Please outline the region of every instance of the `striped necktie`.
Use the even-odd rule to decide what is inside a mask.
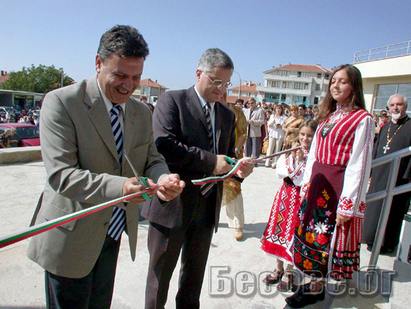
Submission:
[[[122,108],[120,105],[114,105],[110,111],[111,118],[110,119],[112,128],[117,150],[119,160],[120,164],[120,168],[122,166],[123,144],[123,137],[122,130],[119,118]],[[108,235],[114,239],[118,241],[124,229],[126,224],[126,214],[124,209],[116,207],[114,207],[112,216],[110,222],[108,231]]]
[[[209,150],[210,152],[214,152],[213,132],[212,128],[210,110],[210,106],[208,102],[207,102],[203,109],[204,109],[204,112],[206,120],[208,132],[208,136],[210,141]],[[200,191],[203,196],[208,197],[212,191],[211,189],[213,188],[214,183],[207,183],[200,186]]]

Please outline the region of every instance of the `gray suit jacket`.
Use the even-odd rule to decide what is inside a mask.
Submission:
[[[263,109],[257,106],[251,115],[251,109],[247,109],[245,113],[244,112],[247,121],[249,120],[253,120],[254,122],[255,123],[249,125],[248,128],[248,136],[251,137],[261,137],[261,127],[265,122],[265,115]]]
[[[47,173],[46,185],[33,219],[33,223],[39,223],[123,196],[122,187],[127,178],[133,176],[130,166],[125,161],[121,171],[108,113],[98,88],[96,77],[50,92],[45,97],[42,109],[40,135],[43,160]],[[28,248],[28,257],[53,274],[71,278],[80,278],[86,276],[95,264],[105,240],[113,208],[110,207],[96,213],[33,237]],[[156,182],[161,174],[170,173],[163,157],[158,153],[153,141],[151,113],[146,105],[133,99],[128,99],[124,124],[124,147],[139,174],[147,176]],[[139,214],[138,205],[129,204],[126,209],[127,217],[127,228],[132,260],[135,258]]]

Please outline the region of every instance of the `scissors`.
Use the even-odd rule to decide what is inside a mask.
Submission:
[[[126,159],[128,163],[132,170],[135,177],[140,183],[148,188],[149,188],[148,184],[147,183],[147,177],[141,177],[137,172],[134,167],[125,150],[123,148],[123,155]],[[148,196],[146,192],[142,193],[142,197],[147,201],[151,200],[151,197]]]
[[[226,158],[226,162],[232,166],[233,167],[236,165],[236,161],[233,159],[227,156],[225,156]]]

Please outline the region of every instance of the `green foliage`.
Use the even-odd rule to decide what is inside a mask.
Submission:
[[[10,78],[0,85],[0,88],[8,90],[12,90],[27,91],[39,93],[46,93],[54,89],[61,87],[61,77],[64,72],[62,68],[58,69],[55,68],[54,65],[50,66],[40,65],[36,67],[32,64],[30,68],[23,67],[21,71],[14,72],[10,72]],[[63,85],[71,85],[74,81],[71,77],[64,75]]]

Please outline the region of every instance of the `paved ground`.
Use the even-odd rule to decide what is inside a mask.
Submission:
[[[259,240],[265,227],[275,192],[281,183],[276,179],[274,170],[258,166],[255,171],[243,184],[243,192],[245,203],[246,226],[244,240],[237,242],[233,237],[233,230],[228,228],[224,208],[222,211],[220,229],[213,239],[201,299],[202,308],[236,309],[241,308],[259,309],[286,308],[284,298],[292,294],[278,292],[274,289],[268,289],[260,282],[267,272],[273,268],[274,260],[261,252]],[[2,184],[0,188],[0,237],[27,227],[29,223],[38,197],[42,190],[45,180],[45,173],[42,161],[23,164],[0,165],[0,177]],[[411,282],[403,275],[410,272],[408,268],[393,275],[392,284],[389,278],[389,271],[393,270],[395,256],[380,256],[378,264],[384,274],[376,277],[378,284],[364,285],[365,271],[361,272],[359,278],[340,285],[341,295],[327,294],[326,300],[311,308],[409,308],[408,294],[411,290]],[[25,254],[29,240],[25,240],[0,250],[0,308],[45,308],[43,280],[43,272],[41,268],[26,258]],[[139,240],[136,261],[131,261],[126,238],[124,236],[120,254],[112,308],[144,308],[144,294],[148,260],[148,254],[146,246],[147,222],[142,221],[139,228]],[[171,284],[167,309],[175,308],[174,299],[178,287],[176,271]],[[368,264],[370,254],[363,248],[361,258],[362,267]]]

